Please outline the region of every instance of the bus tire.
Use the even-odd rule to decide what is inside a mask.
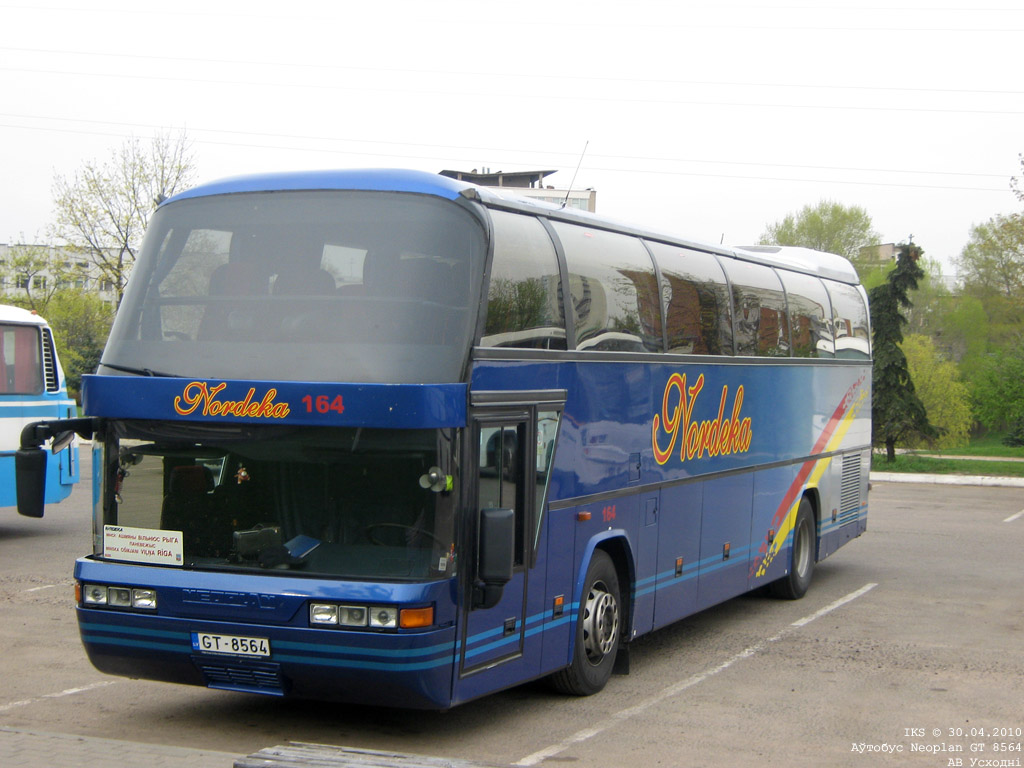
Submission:
[[[617,572],[611,558],[605,551],[598,549],[594,553],[588,568],[577,621],[573,659],[568,667],[554,674],[551,679],[555,688],[562,693],[581,696],[594,694],[603,689],[611,675],[620,643],[622,621],[620,592]]]
[[[800,502],[793,531],[793,542],[790,552],[789,572],[786,576],[771,583],[770,587],[773,595],[778,598],[795,600],[803,597],[810,585],[813,573],[816,555],[816,528],[813,507],[807,497],[803,497]]]

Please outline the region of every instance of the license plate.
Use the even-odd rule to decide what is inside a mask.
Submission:
[[[194,632],[191,634],[193,651],[198,652],[255,657],[270,657],[269,639],[263,638],[247,637]]]

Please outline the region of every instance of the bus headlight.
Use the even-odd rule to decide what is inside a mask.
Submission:
[[[342,605],[314,603],[310,605],[310,623],[314,625],[321,625],[351,627],[366,627],[368,623],[368,610],[387,610],[375,608],[369,609],[365,606]]]
[[[314,625],[338,625],[338,606],[327,604],[312,604],[310,607],[310,623]]]
[[[150,589],[141,589],[137,588],[132,590],[132,607],[147,610],[155,610],[157,606],[156,590]]]
[[[90,605],[106,605],[108,597],[108,590],[106,586],[100,585],[87,584],[83,586],[82,595],[83,604]]]
[[[309,622],[311,626],[350,628],[361,628],[394,630],[400,628],[409,629],[432,627],[434,618],[434,607],[412,608],[400,609],[396,606],[366,605],[355,605],[328,603],[311,603],[309,607]]]
[[[357,627],[367,626],[368,618],[368,609],[364,606],[344,606],[338,606],[339,612],[339,623],[342,626]]]
[[[132,602],[131,597],[132,590],[130,588],[118,587],[108,587],[107,592],[107,604],[112,607],[126,608],[131,606]]]
[[[135,609],[149,611],[155,611],[157,607],[157,595],[155,589],[93,584],[84,584],[79,587],[81,604],[87,607],[103,607],[121,609]]]
[[[392,607],[370,607],[370,611],[369,626],[375,628],[383,628],[392,629],[397,627],[397,620],[398,612],[396,608]]]

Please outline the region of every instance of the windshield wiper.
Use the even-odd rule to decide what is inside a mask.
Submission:
[[[157,371],[147,368],[140,368],[128,367],[104,362],[100,361],[99,366],[108,368],[122,372],[143,376],[154,377],[165,377],[178,378],[174,374]]]

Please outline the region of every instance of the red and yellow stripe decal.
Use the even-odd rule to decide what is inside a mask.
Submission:
[[[799,505],[805,489],[816,487],[825,471],[831,463],[833,457],[808,460],[802,464],[795,478],[783,498],[771,522],[770,531],[766,532],[751,568],[752,574],[758,577],[764,576],[769,566],[782,548],[794,526]],[[851,426],[855,417],[868,398],[868,391],[862,385],[866,377],[862,376],[850,388],[839,403],[812,449],[811,454],[827,453],[837,449]]]

